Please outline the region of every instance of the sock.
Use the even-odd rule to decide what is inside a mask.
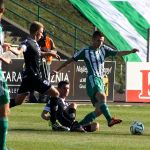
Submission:
[[[69,108],[68,113],[69,113],[69,117],[73,120],[75,120],[76,114],[76,109],[72,108]]]
[[[9,107],[12,108],[10,107],[15,107],[16,106],[15,99],[10,99]]]
[[[109,110],[108,106],[104,103],[104,104],[101,105],[100,108],[103,114],[107,120],[109,122],[110,122],[112,118],[110,113]]]
[[[51,109],[50,116],[51,114],[50,120],[53,125],[56,121],[57,117],[57,115],[56,117],[57,113],[58,105],[57,106],[58,100],[58,98],[56,97],[51,97],[50,100],[50,111]]]
[[[4,118],[0,118],[0,150],[5,150],[6,148],[6,138],[8,127],[8,119]]]
[[[79,122],[80,125],[84,125],[89,124],[89,123],[94,121],[96,117],[96,116],[95,112],[92,112],[88,114],[84,117],[84,119]]]

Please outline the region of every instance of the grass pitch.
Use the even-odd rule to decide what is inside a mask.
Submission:
[[[9,129],[8,133],[7,142],[8,147],[12,148],[12,150],[113,150],[150,150],[150,106],[149,104],[141,106],[127,106],[119,105],[121,106],[113,105],[109,107],[112,114],[117,117],[123,119],[123,123],[119,125],[114,126],[110,128],[107,125],[106,121],[103,116],[99,117],[96,121],[100,122],[100,131],[91,133],[86,133],[64,132],[60,132],[52,131],[50,127],[48,126],[48,122],[41,119],[40,114],[43,108],[44,104],[24,104],[21,106],[17,106],[16,108],[12,108],[9,118]],[[139,136],[140,135],[131,135],[129,128],[133,121],[142,121],[145,127],[144,134]],[[78,107],[77,116],[77,121],[84,117],[85,114],[93,110],[93,107],[90,105],[82,105]]]

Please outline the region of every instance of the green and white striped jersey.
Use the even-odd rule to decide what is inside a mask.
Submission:
[[[80,50],[81,51],[78,51],[74,54],[73,59],[76,61],[80,60],[84,60],[85,63],[88,71],[88,75],[93,75],[99,77],[103,77],[104,65],[105,58],[111,56],[115,56],[117,53],[117,51],[105,45],[102,45],[101,47],[95,50],[90,47],[85,48]]]

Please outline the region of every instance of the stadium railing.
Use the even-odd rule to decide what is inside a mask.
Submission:
[[[89,44],[89,41],[91,36],[88,32],[74,24],[70,21],[60,15],[57,14],[51,10],[46,7],[45,7],[37,0],[38,1],[30,0],[23,0],[25,1],[17,0],[9,0],[7,1],[6,2],[6,7],[7,13],[4,15],[8,18],[13,20],[19,24],[20,25],[27,29],[32,21],[35,20],[42,22],[45,26],[46,27],[46,31],[53,37],[59,47],[66,50],[67,51],[71,54],[75,51],[80,49],[82,47]],[[50,19],[53,18],[55,17],[54,21]],[[60,24],[65,24],[64,27]],[[81,35],[82,33],[82,37]]]

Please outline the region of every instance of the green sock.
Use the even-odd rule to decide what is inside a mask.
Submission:
[[[110,113],[109,110],[108,106],[104,103],[104,104],[101,105],[100,108],[103,114],[107,120],[109,122],[110,122],[112,118]]]
[[[88,114],[84,117],[84,119],[79,122],[80,125],[84,125],[89,124],[89,123],[94,121],[96,117],[96,116],[95,112],[92,112]]]
[[[0,118],[0,150],[6,150],[6,138],[8,126],[8,119],[4,118]]]

